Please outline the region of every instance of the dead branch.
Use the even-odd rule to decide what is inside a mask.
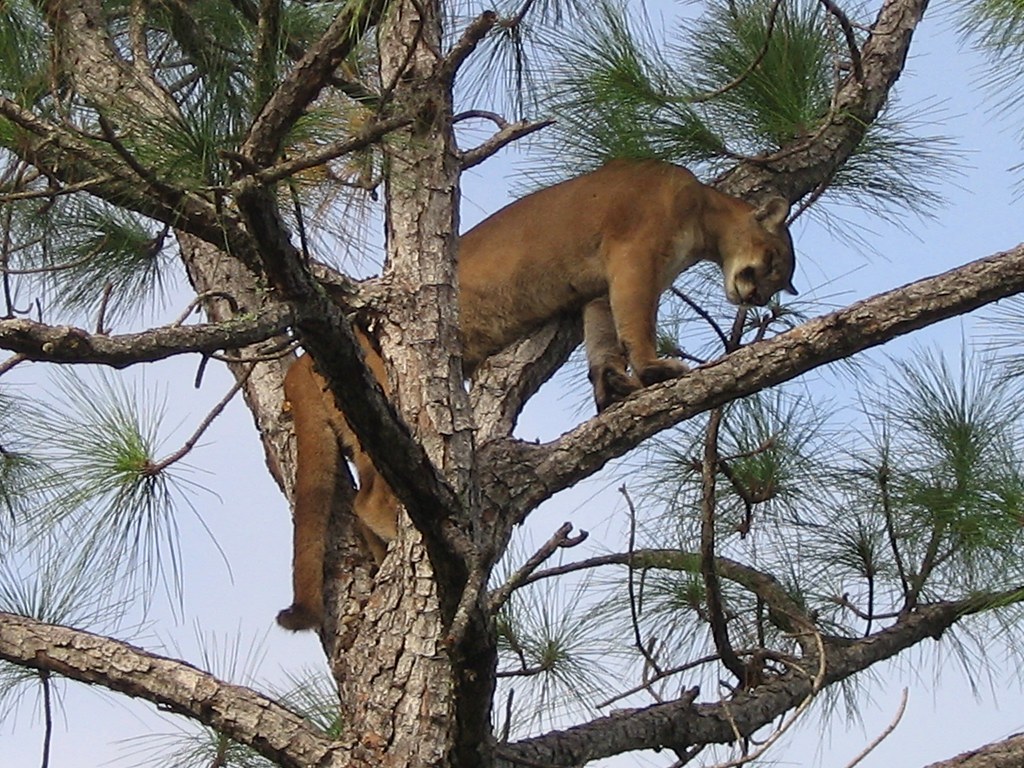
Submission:
[[[550,539],[546,542],[519,568],[508,578],[502,586],[492,591],[488,599],[488,612],[493,615],[501,608],[511,595],[514,590],[524,585],[539,566],[558,550],[570,548],[578,545],[585,541],[589,534],[585,531],[581,531],[576,537],[570,537],[573,528],[571,523],[565,522]]]

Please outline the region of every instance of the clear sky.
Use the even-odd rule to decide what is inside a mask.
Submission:
[[[936,6],[921,26],[899,92],[902,106],[924,112],[935,124],[922,127],[922,133],[952,136],[964,152],[963,175],[942,189],[949,202],[935,221],[905,221],[911,232],[857,210],[842,211],[845,226],[856,230],[872,249],[854,246],[814,221],[799,222],[793,230],[800,258],[796,282],[806,300],[825,297],[830,304],[844,304],[1016,245],[1021,240],[1022,200],[1014,199],[1012,185],[1022,177],[1008,171],[1024,154],[1011,132],[1012,122],[994,117],[978,88],[980,60],[959,50],[943,6]],[[237,398],[188,460],[203,473],[195,478],[212,491],[194,496],[196,510],[230,563],[230,571],[210,538],[190,513],[184,511],[181,524],[185,580],[185,618],[173,616],[159,597],[146,627],[130,639],[139,646],[198,662],[196,633],[216,638],[216,646],[260,644],[264,652],[257,677],[283,685],[288,672],[323,663],[313,634],[290,635],[273,625],[276,611],[289,603],[290,525],[287,506],[268,474],[250,416]],[[981,691],[976,699],[951,656],[932,643],[923,651],[880,670],[865,684],[864,726],[847,727],[839,717],[824,737],[813,712],[789,743],[779,744],[769,758],[785,765],[843,766],[885,727],[896,711],[902,686],[910,687],[908,712],[894,734],[861,764],[867,768],[924,765],[1024,729],[1024,702],[1016,669],[996,670],[976,681]],[[142,754],[131,754],[139,742],[123,742],[143,733],[174,733],[174,720],[153,714],[153,707],[71,683],[62,685],[62,714],[56,725],[51,766],[67,768],[144,763]],[[623,513],[614,469],[555,498],[533,517],[530,528],[535,539],[543,541],[564,519],[595,532],[595,540],[620,533]],[[147,384],[165,386],[172,415],[164,423],[181,427],[168,436],[167,451],[173,450],[231,385],[225,372],[211,368],[198,392],[191,387],[196,361],[181,359],[144,367]],[[516,185],[516,155],[509,153],[464,175],[463,227],[467,227],[511,200],[508,190]],[[38,766],[42,732],[36,695],[30,692],[0,726],[0,768]],[[579,388],[568,401],[550,386],[526,412],[518,433],[525,438],[550,439],[579,421]],[[963,336],[973,344],[991,328],[972,319],[950,321],[870,355],[880,361],[926,342],[954,350]],[[21,365],[4,379],[31,390],[49,385],[39,366]],[[677,7],[665,3],[664,13],[673,14]],[[634,765],[632,756],[615,764]]]

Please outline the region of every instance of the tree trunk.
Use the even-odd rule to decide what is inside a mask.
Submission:
[[[478,503],[474,473],[473,425],[461,368],[454,262],[456,239],[459,170],[451,135],[451,80],[436,73],[442,39],[439,3],[393,3],[378,31],[382,81],[397,104],[415,104],[417,118],[410,127],[387,139],[386,210],[387,262],[384,276],[389,295],[375,331],[387,364],[392,400],[461,504],[459,509],[445,509],[445,516],[455,523],[455,535],[440,535],[440,527],[430,523],[425,534],[404,519],[397,540],[375,578],[351,644],[337,642],[331,664],[338,680],[344,680],[343,719],[351,724],[356,753],[387,766],[439,765],[462,766],[486,764],[489,745],[489,712],[496,660],[495,644],[479,606],[479,590],[472,590],[467,605],[460,605],[467,587],[482,582],[470,542]],[[413,518],[422,521],[426,511],[413,509]]]

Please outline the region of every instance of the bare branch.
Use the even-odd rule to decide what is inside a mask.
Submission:
[[[518,569],[510,576],[502,586],[492,591],[488,599],[488,613],[495,614],[501,608],[511,595],[513,591],[523,585],[531,574],[546,560],[559,549],[571,548],[585,541],[589,534],[585,531],[581,531],[576,537],[569,537],[573,526],[568,522],[563,524],[547,542]]]
[[[769,12],[765,33],[765,40],[761,49],[744,71],[731,82],[712,92],[687,97],[687,103],[703,103],[714,99],[739,86],[762,62],[769,49],[778,11],[782,0],[774,0]]]
[[[195,447],[202,435],[222,412],[238,392],[246,383],[253,370],[253,366],[249,366],[245,374],[237,379],[228,392],[211,410],[193,433],[179,449],[158,462],[146,467],[144,474],[155,475],[186,456]]]
[[[863,82],[864,74],[860,51],[858,47],[852,23],[846,15],[833,0],[819,0],[829,13],[835,17],[843,32],[848,46],[854,78],[858,82]]]
[[[413,120],[412,116],[401,115],[380,119],[364,126],[359,130],[358,135],[328,144],[316,150],[278,163],[254,174],[257,181],[264,184],[271,184],[289,177],[303,170],[322,165],[341,156],[363,149],[381,140],[386,134],[410,124]],[[244,156],[237,154],[227,155],[244,163]]]
[[[442,81],[450,86],[461,66],[487,34],[495,25],[498,21],[498,16],[493,10],[485,10],[480,14],[468,25],[459,39],[445,57],[439,68],[438,74]]]
[[[0,375],[4,374],[20,363],[30,359],[22,353],[16,353],[0,363]]]
[[[753,671],[736,654],[729,639],[721,590],[716,567],[715,548],[715,511],[717,470],[719,463],[718,438],[723,412],[720,407],[711,412],[705,436],[704,455],[702,464],[701,513],[701,574],[704,581],[709,620],[715,647],[724,665],[737,679],[740,686],[749,687],[753,680],[748,679]]]
[[[908,689],[905,687],[902,692],[901,700],[896,713],[887,727],[860,753],[851,761],[843,768],[853,768],[859,763],[895,730],[904,715],[908,699]]]
[[[477,147],[460,153],[460,161],[463,170],[476,166],[509,144],[519,139],[551,125],[556,121],[552,119],[536,121],[529,121],[525,120],[512,123],[502,122],[499,126],[499,131]]]
[[[351,756],[345,746],[312,727],[307,721],[254,690],[226,683],[186,663],[150,653],[121,642],[79,630],[48,624],[14,614],[0,613],[0,659],[25,667],[59,674],[63,677],[101,686],[152,702],[158,706],[210,726],[239,742],[250,746],[276,764],[293,767],[350,765]]]
[[[290,311],[282,305],[268,310],[255,317],[245,316],[220,323],[185,326],[177,325],[160,327],[143,332],[111,336],[91,334],[82,329],[69,326],[52,326],[25,319],[0,320],[0,347],[19,353],[23,359],[52,362],[101,364],[119,368],[142,362],[150,362],[185,353],[210,353],[223,349],[232,349],[266,340],[286,331],[292,320]]]

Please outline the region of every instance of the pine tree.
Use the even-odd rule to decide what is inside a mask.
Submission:
[[[0,391],[0,700],[38,682],[43,698],[47,765],[54,680],[83,681],[156,704],[203,728],[159,743],[168,765],[573,766],[648,749],[681,766],[708,748],[730,765],[756,760],[817,701],[859,706],[854,681],[873,667],[939,637],[972,664],[996,625],[1007,648],[1016,647],[1024,580],[1019,555],[1024,517],[1019,360],[926,351],[891,363],[881,378],[842,366],[852,355],[1024,291],[1022,245],[828,313],[803,297],[757,309],[728,307],[714,275],[696,268],[684,274],[663,301],[663,352],[698,364],[682,379],[646,388],[551,441],[536,444],[512,435],[523,405],[564,365],[581,338],[579,323],[560,318],[485,364],[469,390],[462,384],[455,272],[462,172],[529,138],[528,185],[550,184],[617,158],[658,158],[686,165],[719,189],[757,204],[777,194],[794,203],[793,217],[828,213],[838,200],[901,220],[936,210],[935,180],[953,171],[949,139],[923,135],[897,106],[894,93],[927,1],[883,0],[874,16],[827,0],[708,0],[701,15],[661,26],[637,3],[505,2],[493,10],[433,0],[119,2],[15,0],[0,9],[0,267],[4,285],[0,375],[29,362],[59,369],[46,392]],[[270,473],[290,499],[296,458],[281,381],[299,346],[312,357],[376,466],[405,506],[398,539],[377,569],[350,514],[355,485],[343,479],[327,541],[327,616],[319,637],[331,677],[296,671],[287,691],[243,687],[240,645],[191,665],[132,646],[128,622],[162,588],[183,615],[180,523],[197,480],[188,467],[208,425],[240,390],[257,426]],[[572,558],[586,535],[566,525],[527,553],[512,535],[541,503],[625,455],[639,465],[618,493],[629,520],[627,540],[600,554]],[[129,369],[184,354],[228,368],[237,384],[176,448],[163,441],[166,402]],[[991,56],[1001,95],[1020,84],[1021,4],[1005,0],[965,8],[964,31]],[[838,440],[827,407],[790,382],[815,369],[854,380],[863,411],[849,437]],[[390,400],[372,381],[353,333],[353,321],[374,331],[389,370]],[[168,306],[185,289],[191,298],[185,314]],[[357,257],[379,249],[380,274]],[[376,216],[384,222],[383,247],[370,233]],[[1020,751],[1018,739],[991,748]]]

